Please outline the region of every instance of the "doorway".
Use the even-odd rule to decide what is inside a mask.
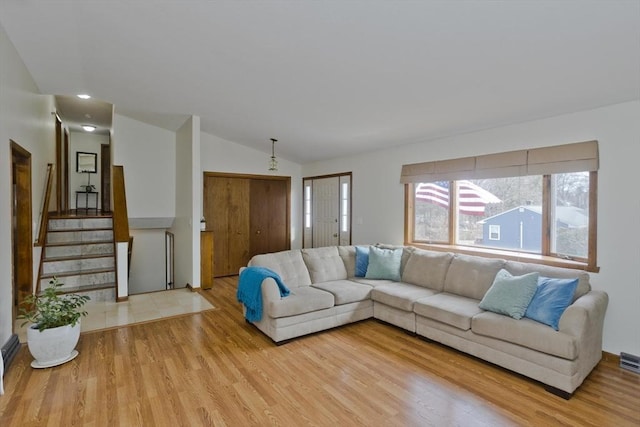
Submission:
[[[18,309],[28,295],[33,292],[33,262],[32,239],[32,206],[31,183],[31,154],[14,141],[10,141],[12,160],[12,205],[11,209],[12,221],[12,230],[11,237],[12,241],[13,295],[13,328],[15,332],[15,321],[18,313]]]
[[[101,144],[100,156],[101,166],[101,207],[103,213],[111,213],[111,153],[110,140],[108,144]]]
[[[303,248],[345,245],[351,245],[351,209],[352,187],[352,173],[343,173],[332,175],[303,178],[303,223]]]

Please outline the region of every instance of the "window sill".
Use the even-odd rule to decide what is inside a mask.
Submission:
[[[590,265],[586,262],[573,260],[564,259],[556,257],[524,252],[518,252],[495,249],[466,246],[441,244],[431,244],[412,242],[405,244],[416,247],[422,249],[465,254],[510,260],[524,262],[540,264],[558,267],[582,270],[595,273],[599,272],[600,267]]]

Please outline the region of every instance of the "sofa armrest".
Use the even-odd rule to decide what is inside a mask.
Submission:
[[[263,304],[269,301],[273,301],[282,299],[279,288],[276,282],[273,278],[268,277],[263,280],[261,290],[262,290]]]
[[[592,290],[578,299],[566,309],[561,318],[559,324],[559,331],[569,334],[576,337],[583,337],[586,332],[592,336],[602,336],[604,317],[608,303],[608,296],[605,292]]]
[[[270,315],[271,313],[271,302],[280,300],[284,297],[281,297],[279,288],[275,280],[271,277],[267,277],[262,281],[261,286],[262,300],[263,310],[263,314]],[[241,267],[238,272],[241,273],[247,267]]]
[[[273,278],[265,278],[262,283],[261,288],[263,303],[263,313],[270,317],[271,313],[271,309],[273,301],[278,301],[282,299],[279,288],[276,282]]]

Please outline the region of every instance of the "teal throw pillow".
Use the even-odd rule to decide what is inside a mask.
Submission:
[[[537,290],[525,314],[526,317],[552,327],[557,331],[559,328],[559,322],[562,315],[566,309],[571,303],[576,289],[578,285],[579,279],[563,279],[551,278],[540,276],[538,280]]]
[[[502,269],[497,273],[493,283],[481,301],[479,307],[485,310],[501,314],[507,315],[515,319],[521,319],[524,315],[533,297],[536,292],[539,274],[535,272],[519,276],[513,276],[506,270]]]
[[[355,277],[365,277],[367,270],[369,262],[369,246],[356,246],[355,271]]]
[[[386,249],[370,246],[369,251],[369,262],[365,277],[368,279],[385,279],[397,281],[401,281],[400,269],[403,250],[402,248],[392,249]]]

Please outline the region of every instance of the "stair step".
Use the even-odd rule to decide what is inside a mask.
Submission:
[[[49,282],[55,275],[63,285],[59,288],[63,291],[67,289],[72,289],[95,286],[104,286],[110,283],[114,283],[116,280],[115,267],[109,268],[99,268],[83,270],[70,271],[55,273],[42,274],[40,278],[40,289],[44,289],[49,286]]]
[[[63,294],[76,293],[82,293],[99,290],[106,289],[111,289],[116,287],[116,283],[105,283],[103,284],[98,284],[79,286],[65,288],[61,290]]]
[[[107,255],[93,255],[77,257],[78,256],[71,256],[43,259],[42,270],[43,275],[52,274],[60,275],[67,272],[84,271],[94,271],[97,269],[113,269],[115,265],[115,262],[113,254]]]
[[[69,218],[61,218],[49,219],[48,228],[49,231],[53,231],[61,229],[84,229],[107,228],[112,228],[112,217],[71,217]]]
[[[106,229],[94,230],[86,229],[88,230],[64,231],[48,231],[46,241],[47,245],[52,244],[79,242],[89,242],[104,241],[109,240],[113,241],[113,229]]]
[[[53,242],[47,243],[47,247],[59,247],[64,246],[85,245],[108,244],[114,245],[114,240],[113,239],[109,240],[105,240],[85,241],[79,241],[57,242]]]
[[[82,270],[69,271],[61,273],[53,273],[45,274],[41,275],[41,279],[52,279],[54,276],[59,278],[73,276],[90,275],[88,274],[104,273],[113,272],[116,270],[112,267],[110,268],[98,268]]]
[[[70,288],[66,293],[74,293],[89,296],[91,302],[98,302],[105,301],[114,302],[116,299],[116,286],[115,282],[110,284],[106,284],[103,286],[89,287],[85,287],[76,289]]]
[[[85,228],[79,227],[81,228],[72,228],[50,229],[46,230],[50,233],[76,232],[97,231],[111,231],[113,227],[83,227]]]
[[[44,255],[45,259],[49,259],[61,257],[74,256],[80,257],[93,255],[98,256],[114,256],[114,241],[101,241],[99,242],[70,242],[46,246]]]
[[[51,262],[66,261],[78,259],[84,259],[105,258],[112,257],[114,254],[84,254],[82,255],[70,255],[66,256],[46,257],[43,260],[43,262]]]

